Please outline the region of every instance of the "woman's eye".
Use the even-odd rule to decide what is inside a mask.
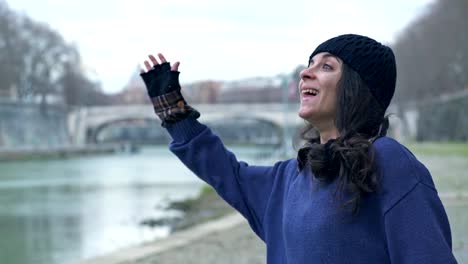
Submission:
[[[323,64],[323,66],[322,67],[327,70],[333,70],[333,68],[328,64]]]

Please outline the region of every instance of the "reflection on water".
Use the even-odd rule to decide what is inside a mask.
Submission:
[[[81,259],[103,254],[128,246],[167,235],[168,228],[151,228],[139,225],[143,219],[161,217],[165,213],[160,206],[171,200],[176,200],[195,196],[199,191],[203,183],[187,169],[164,147],[147,149],[135,155],[114,155],[56,160],[0,163],[0,235],[0,258],[3,263],[14,264],[33,263],[37,264],[64,263],[71,263]],[[240,158],[254,157],[259,152],[253,148],[240,148]]]

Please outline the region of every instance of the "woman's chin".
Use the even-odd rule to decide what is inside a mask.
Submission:
[[[304,119],[304,121],[310,122],[310,116],[306,114],[308,113],[303,113],[299,112],[298,115],[300,118]]]
[[[308,109],[300,109],[298,112],[298,116],[307,121],[310,120],[313,115],[313,113],[312,112],[307,110]]]

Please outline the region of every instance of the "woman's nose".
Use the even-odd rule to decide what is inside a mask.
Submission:
[[[300,78],[303,79],[309,79],[314,77],[313,67],[309,67],[305,69],[300,72]]]

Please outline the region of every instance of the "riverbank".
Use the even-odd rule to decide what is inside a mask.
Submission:
[[[176,232],[167,238],[162,240],[158,240],[138,246],[121,250],[112,254],[83,261],[76,264],[157,264],[180,263],[188,264],[209,263],[262,264],[266,263],[266,248],[264,243],[252,232],[245,219],[239,213],[233,213],[218,219],[199,224],[188,229]]]
[[[175,232],[165,239],[155,241],[138,246],[121,250],[113,254],[95,258],[78,263],[81,264],[156,264],[179,263],[189,264],[210,263],[257,264],[266,264],[266,249],[265,245],[253,232],[244,218],[237,213],[229,213],[219,218],[201,223]],[[453,232],[457,234],[453,247],[454,253],[461,264],[468,259],[468,249],[464,235],[459,234],[464,231],[463,224],[468,216],[468,211],[462,209],[468,205],[468,194],[441,193],[440,195],[447,209],[452,224]],[[217,195],[212,192],[206,192],[205,197]],[[454,216],[463,212],[462,216]],[[192,217],[190,212],[187,217]],[[205,202],[203,206],[209,206]]]
[[[235,212],[233,208],[228,205],[225,201],[221,199],[212,187],[205,185],[201,190],[199,195],[195,198],[171,202],[163,209],[169,211],[176,210],[183,214],[179,217],[169,217],[157,219],[146,219],[140,223],[150,227],[165,226],[169,226],[172,232],[180,231],[194,226],[200,223],[206,222]]]
[[[142,224],[152,226],[169,225],[173,231],[169,237],[118,251],[113,254],[102,256],[79,262],[79,264],[137,264],[182,263],[192,264],[199,263],[225,263],[248,264],[264,264],[266,260],[266,248],[264,243],[253,233],[246,220],[224,201],[218,195],[212,187],[205,185],[196,198],[173,202],[167,206],[165,210],[178,210],[183,212],[183,218],[146,219]]]
[[[68,158],[80,156],[99,154],[105,154],[121,152],[126,149],[120,145],[116,144],[106,144],[104,145],[94,145],[72,146],[51,147],[43,148],[0,148],[0,162],[11,161],[34,160],[49,159],[64,158]]]

